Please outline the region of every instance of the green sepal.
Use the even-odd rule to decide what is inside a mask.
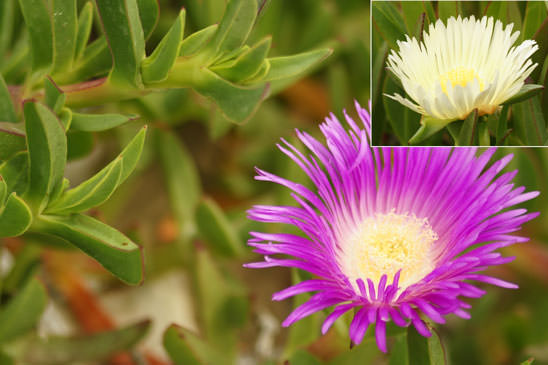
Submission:
[[[91,217],[80,214],[72,214],[68,216],[41,215],[35,219],[32,229],[36,232],[48,234],[61,238],[71,243],[96,260],[109,271],[126,283],[133,285],[141,283],[143,276],[143,260],[140,247],[130,239],[115,229]]]
[[[0,161],[4,161],[8,160],[17,153],[25,150],[26,148],[25,135],[16,130],[9,128],[4,128],[0,127]]]
[[[155,49],[150,57],[146,58],[141,65],[141,69],[143,81],[146,83],[160,82],[166,79],[168,74],[176,60],[180,51],[181,42],[183,38],[186,12],[182,9],[169,31]]]
[[[13,192],[8,198],[4,206],[0,208],[0,238],[5,237],[14,237],[23,234],[30,226],[33,220],[31,211],[27,204],[14,192]]]
[[[25,285],[0,311],[0,323],[3,323],[0,327],[0,343],[11,341],[24,334],[35,326],[45,309],[47,302],[47,294],[45,288],[37,279],[33,278],[28,281]]]
[[[29,189],[25,195],[25,200],[29,201],[33,209],[40,210],[45,204],[51,191],[61,182],[63,177],[67,154],[67,145],[64,127],[51,110],[42,104],[31,101],[24,102],[24,111],[30,169],[29,180]]]
[[[522,88],[514,95],[503,103],[503,105],[510,105],[524,101],[538,94],[544,90],[544,85],[528,84],[524,84]]]
[[[246,80],[257,73],[261,67],[270,49],[271,43],[271,37],[266,38],[247,50],[235,59],[234,60],[210,67],[210,69],[222,77],[230,81],[235,82]]]
[[[56,115],[60,112],[64,105],[66,99],[66,95],[63,92],[51,78],[47,77],[44,84],[45,92],[45,103]]]
[[[179,326],[173,324],[164,332],[163,339],[163,345],[168,355],[174,364],[180,364],[197,365],[206,363],[217,364],[225,363],[227,359],[209,344],[191,331]]]
[[[329,56],[333,52],[332,49],[320,49],[298,54],[297,55],[269,58],[270,68],[267,74],[262,79],[262,81],[268,81],[289,78],[297,76],[306,70]]]
[[[91,1],[88,1],[84,6],[81,11],[78,18],[78,22],[77,33],[76,41],[74,49],[74,61],[78,61],[82,55],[86,47],[91,33],[93,18],[93,5]]]
[[[210,45],[216,56],[237,49],[242,46],[248,37],[256,18],[257,12],[257,0],[229,0],[226,6],[224,14]]]
[[[199,233],[207,242],[213,251],[223,256],[230,257],[234,257],[242,254],[243,250],[243,246],[241,240],[219,206],[211,199],[205,197],[198,206],[196,213],[196,221]]]
[[[65,364],[88,363],[108,363],[108,358],[114,354],[131,349],[147,334],[151,326],[150,320],[146,320],[117,329],[99,332],[84,336],[63,337],[51,335],[46,338],[42,338],[37,336],[29,339],[24,345],[24,353],[21,360],[28,364],[52,365]]]
[[[144,35],[139,15],[139,10],[137,4],[137,0],[96,0],[97,8],[102,20],[102,24],[105,35],[108,39],[108,43],[113,59],[114,64],[110,76],[113,81],[121,86],[140,88],[142,87],[142,83],[140,71],[140,66],[145,54]]]
[[[420,121],[421,125],[420,127],[409,141],[410,144],[417,144],[423,141],[427,138],[431,136],[445,127],[445,126],[454,121],[454,119],[443,120],[423,115]]]
[[[17,118],[11,97],[10,93],[3,77],[0,73],[0,122],[10,122],[15,123],[17,122]]]
[[[190,35],[182,41],[179,52],[179,56],[189,56],[194,54],[204,47],[211,39],[215,33],[218,27],[218,24],[214,24]]]
[[[19,0],[20,8],[24,18],[30,37],[30,48],[32,63],[32,71],[46,70],[50,69],[53,63],[54,54],[53,33],[52,21],[49,10],[47,6],[47,2],[43,0]]]
[[[53,73],[63,73],[67,70],[71,69],[74,57],[75,50],[75,46],[77,39],[78,28],[77,11],[77,2],[73,0],[51,0],[52,8],[52,15],[54,40]]]
[[[72,116],[71,129],[81,131],[90,132],[105,131],[117,127],[137,118],[137,115],[106,114],[85,114],[72,112]]]
[[[119,183],[121,177],[123,162],[122,158],[118,158],[91,178],[74,188],[66,191],[58,200],[54,201],[46,208],[45,213],[50,214],[66,215],[72,213],[79,213],[100,205],[109,199],[116,189]]]

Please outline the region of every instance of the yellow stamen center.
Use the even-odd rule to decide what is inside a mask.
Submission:
[[[426,218],[418,218],[414,215],[398,214],[391,212],[387,214],[379,214],[366,218],[348,238],[347,244],[342,263],[345,272],[354,285],[356,279],[361,278],[365,281],[369,277],[377,286],[383,274],[387,274],[387,285],[391,283],[395,274],[401,269],[399,284],[400,290],[419,281],[434,269],[435,264],[431,254],[434,242],[438,239],[437,234],[433,231]]]
[[[447,82],[449,81],[454,88],[457,85],[464,87],[475,79],[477,79],[480,87],[480,91],[483,91],[484,86],[483,82],[477,73],[472,69],[467,69],[463,67],[458,67],[452,70],[451,70],[440,76],[440,84],[442,89],[445,94],[447,94]]]

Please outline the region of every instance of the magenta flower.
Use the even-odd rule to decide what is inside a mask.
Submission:
[[[524,187],[515,188],[512,181],[517,171],[498,174],[511,159],[511,154],[486,167],[496,149],[490,149],[479,155],[476,148],[370,148],[370,115],[356,103],[356,107],[363,124],[359,126],[345,113],[349,131],[332,114],[320,128],[326,139],[326,146],[304,132],[297,131],[298,137],[313,154],[306,155],[284,140],[278,147],[305,171],[315,186],[314,190],[258,169],[256,179],[277,183],[289,188],[298,206],[254,206],[248,213],[251,219],[262,222],[283,223],[298,227],[304,235],[252,232],[248,244],[264,257],[264,261],[245,265],[250,268],[293,267],[312,273],[316,278],[298,283],[273,295],[273,300],[281,300],[305,292],[316,292],[308,301],[294,310],[283,322],[284,326],[329,307],[335,306],[323,323],[322,330],[324,334],[339,317],[350,310],[356,311],[349,329],[350,339],[357,344],[361,342],[368,327],[373,324],[378,347],[386,353],[386,323],[391,320],[398,326],[406,326],[412,323],[421,335],[430,336],[430,331],[421,318],[421,314],[438,323],[444,323],[446,315],[452,313],[463,318],[470,318],[467,310],[470,306],[462,297],[479,298],[486,292],[469,281],[483,282],[506,288],[517,288],[517,285],[479,273],[487,267],[512,261],[513,257],[502,257],[497,249],[518,242],[525,242],[527,238],[509,235],[539,214],[509,207],[536,197],[538,192],[524,193]]]

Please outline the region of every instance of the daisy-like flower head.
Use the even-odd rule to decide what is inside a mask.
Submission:
[[[430,24],[428,32],[423,31],[423,41],[419,43],[416,39],[406,36],[406,40],[397,42],[399,52],[392,50],[387,60],[388,67],[401,81],[405,91],[412,100],[407,99],[398,94],[392,95],[385,95],[421,114],[438,119],[448,120],[465,119],[468,114],[477,108],[480,115],[494,113],[499,105],[517,93],[537,64],[533,64],[529,57],[539,48],[534,40],[526,40],[517,46],[512,47],[519,35],[519,31],[512,33],[513,23],[504,28],[501,22],[485,16],[479,21],[472,16],[465,19],[449,17],[446,27],[439,18],[435,24]]]
[[[294,310],[282,324],[288,326],[302,318],[329,307],[335,306],[323,323],[322,332],[326,333],[335,320],[350,310],[356,311],[349,329],[350,338],[356,344],[360,343],[368,327],[374,326],[378,347],[386,352],[385,325],[390,320],[400,326],[414,325],[420,334],[429,337],[430,331],[421,318],[421,314],[438,323],[445,323],[444,316],[451,313],[469,319],[466,309],[471,308],[462,297],[480,298],[485,292],[469,281],[483,282],[506,288],[518,288],[514,284],[479,273],[487,267],[508,262],[513,258],[502,257],[496,249],[528,239],[509,234],[538,215],[512,206],[537,196],[538,192],[524,193],[524,187],[514,187],[512,180],[517,171],[498,174],[511,159],[511,154],[487,167],[495,149],[490,149],[479,155],[476,148],[370,148],[370,118],[366,110],[355,104],[364,126],[360,126],[346,115],[349,131],[332,114],[320,128],[326,139],[327,146],[302,131],[296,134],[312,154],[306,154],[285,141],[278,147],[305,171],[314,184],[312,189],[258,169],[257,179],[281,184],[292,190],[297,206],[254,206],[248,213],[251,219],[262,222],[282,223],[296,226],[303,234],[252,232],[248,244],[264,257],[264,261],[247,264],[250,268],[293,267],[312,273],[316,278],[298,283],[273,295],[273,300],[281,300],[305,292],[316,292],[309,300]]]

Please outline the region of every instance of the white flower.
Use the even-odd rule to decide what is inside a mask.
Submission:
[[[519,31],[512,33],[513,24],[508,24],[504,30],[500,21],[485,17],[478,21],[473,16],[464,19],[449,17],[446,27],[439,18],[435,24],[431,24],[427,32],[423,31],[423,43],[407,36],[405,41],[398,41],[399,52],[392,50],[388,58],[388,68],[400,79],[404,89],[413,101],[398,95],[385,95],[421,114],[443,120],[465,119],[468,114],[477,108],[480,115],[494,113],[499,105],[517,93],[524,84],[525,80],[536,66],[529,58],[539,48],[534,40],[525,40],[520,45],[512,47],[519,35]]]

